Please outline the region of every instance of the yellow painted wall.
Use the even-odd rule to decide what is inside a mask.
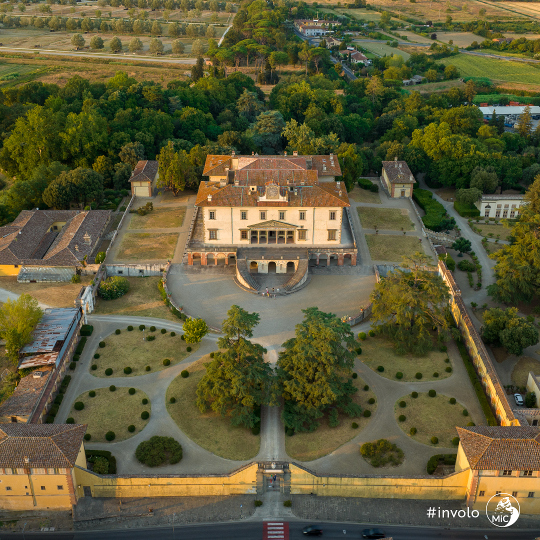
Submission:
[[[229,475],[204,475],[165,477],[152,476],[142,477],[101,476],[76,466],[75,470],[77,498],[82,497],[84,486],[90,486],[93,497],[134,497],[207,496],[230,495],[256,493],[256,477],[258,466],[255,462]]]
[[[407,478],[383,477],[337,477],[317,476],[291,463],[290,467],[291,477],[291,494],[307,494],[314,493],[320,496],[334,496],[372,498],[436,499],[457,500],[464,500],[470,471],[466,470],[446,477],[429,477]]]
[[[469,468],[469,463],[467,459],[464,451],[461,445],[461,443],[459,446],[457,455],[455,468],[456,472],[460,472],[461,471]]]
[[[0,276],[17,276],[20,270],[20,266],[10,265],[0,265]]]

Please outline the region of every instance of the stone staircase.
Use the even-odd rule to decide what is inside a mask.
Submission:
[[[308,259],[300,259],[298,263],[298,268],[289,280],[285,283],[284,288],[284,292],[290,292],[297,287],[303,283],[306,279],[308,271]]]
[[[259,285],[250,272],[247,263],[246,259],[237,259],[236,265],[237,271],[237,276],[235,276],[235,281],[241,288],[255,292],[259,292]],[[247,287],[238,279],[238,273],[249,288],[245,288]]]

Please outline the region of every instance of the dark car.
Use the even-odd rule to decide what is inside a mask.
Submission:
[[[383,532],[379,529],[364,529],[362,532],[362,538],[373,539],[381,539],[386,537],[385,533]]]
[[[318,525],[311,525],[304,527],[302,531],[304,535],[313,536],[321,536],[323,533],[322,528]]]

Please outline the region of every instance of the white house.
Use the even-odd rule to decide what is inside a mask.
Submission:
[[[480,216],[487,218],[517,218],[519,213],[520,206],[523,205],[523,195],[483,195],[481,199],[476,204],[480,211]]]

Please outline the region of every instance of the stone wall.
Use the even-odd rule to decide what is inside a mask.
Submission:
[[[106,269],[107,277],[113,276],[134,277],[161,276],[165,270],[167,265],[164,263],[152,264],[150,263],[146,264],[106,264]]]

